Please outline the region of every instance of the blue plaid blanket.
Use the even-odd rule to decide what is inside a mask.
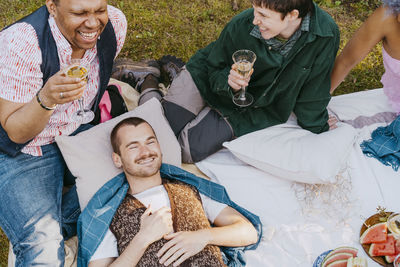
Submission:
[[[103,239],[117,209],[127,193],[129,186],[123,173],[121,173],[108,182],[101,188],[95,194],[81,214],[78,220],[78,237],[79,241],[78,256],[78,267],[88,266],[89,261],[92,256]],[[248,219],[255,227],[258,233],[258,240],[255,244],[244,247],[221,247],[221,249],[225,263],[229,266],[236,267],[245,265],[244,251],[257,248],[262,236],[262,225],[259,217],[255,215],[231,201],[224,187],[220,185],[198,177],[177,167],[171,165],[163,164],[160,170],[162,178],[179,180],[196,187],[199,192],[219,202],[227,204],[238,211]]]
[[[370,157],[373,157],[377,159],[385,165],[390,166],[396,171],[399,169],[400,163],[400,116],[398,116],[391,124],[385,127],[379,127],[373,132],[371,136],[371,140],[365,141],[361,144],[361,148],[363,151],[363,153]]]

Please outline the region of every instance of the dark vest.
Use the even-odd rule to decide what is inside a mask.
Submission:
[[[168,194],[170,200],[173,226],[175,232],[182,231],[194,231],[202,229],[210,228],[211,226],[205,214],[199,193],[195,187],[179,181],[164,179],[163,184]],[[128,193],[117,210],[110,225],[110,229],[117,239],[118,252],[121,255],[134,237],[139,232],[140,226],[140,220],[146,208],[141,202]],[[202,251],[184,261],[180,266],[185,267],[225,267],[219,247],[211,245],[207,245]],[[156,255],[158,252],[167,241],[163,238],[151,244],[146,250],[136,266],[139,267],[164,267],[164,265],[160,264]]]
[[[33,26],[38,37],[39,45],[42,55],[42,59],[41,70],[43,74],[43,87],[49,78],[60,70],[60,66],[56,44],[51,31],[48,21],[49,13],[45,5],[38,9],[38,10],[16,22],[16,23],[25,22]],[[101,98],[107,87],[111,74],[113,62],[116,54],[117,44],[115,33],[110,21],[109,20],[97,43],[97,50],[100,66],[100,89],[97,95],[93,109],[96,110]],[[11,141],[3,127],[0,124],[0,151],[11,156],[16,156],[29,142],[22,144],[17,144]],[[5,28],[6,29],[12,25]]]

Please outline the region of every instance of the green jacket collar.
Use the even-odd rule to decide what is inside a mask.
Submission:
[[[314,9],[311,17],[310,24],[310,33],[323,37],[332,37],[336,34],[334,34],[334,29],[333,29],[326,23],[324,23],[325,19],[323,19],[323,16],[326,16],[318,6],[316,3],[312,3],[314,4]]]

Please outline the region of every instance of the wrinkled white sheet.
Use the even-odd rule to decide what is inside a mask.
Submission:
[[[337,219],[332,219],[320,211],[312,216],[303,214],[301,210],[301,205],[295,196],[292,182],[272,176],[242,162],[225,149],[196,164],[198,168],[213,180],[224,185],[235,202],[260,216],[264,226],[264,237],[257,250],[246,252],[247,266],[254,267],[311,267],[316,257],[325,251],[341,246],[351,246],[359,249],[359,255],[368,259],[368,267],[380,266],[368,258],[358,241],[360,229],[364,220],[375,213],[378,205],[386,207],[388,211],[395,211],[400,212],[400,172],[393,171],[391,167],[385,166],[375,159],[364,157],[358,144],[363,140],[369,138],[371,133],[375,128],[386,123],[376,123],[358,130],[358,143],[353,148],[348,160],[348,166],[346,175],[351,177],[352,184],[350,213],[343,206],[343,212],[338,214]],[[392,112],[381,89],[333,97],[330,104],[331,112],[336,115],[342,120],[353,120],[359,115],[372,117],[378,112]],[[8,266],[14,266],[14,257],[10,249]],[[66,259],[66,263],[77,256],[69,253],[72,257]],[[75,248],[76,244],[70,247]]]
[[[196,164],[198,168],[213,180],[225,186],[231,197],[236,202],[259,216],[264,225],[264,237],[257,250],[246,252],[247,260],[247,266],[259,267],[287,267],[298,266],[310,267],[318,255],[325,251],[341,246],[351,246],[359,249],[359,256],[368,258],[368,266],[380,266],[367,256],[359,243],[359,233],[364,220],[375,213],[378,206],[386,207],[386,211],[395,211],[400,212],[400,172],[396,172],[389,166],[385,166],[375,159],[364,156],[359,146],[362,140],[368,138],[373,130],[384,123],[372,125],[359,129],[358,143],[354,145],[348,160],[348,167],[343,175],[350,177],[352,185],[351,192],[348,196],[350,205],[345,207],[335,216],[329,216],[322,210],[318,210],[313,214],[302,212],[301,204],[295,195],[292,182],[278,178],[259,170],[240,161],[235,156],[225,149]],[[383,100],[381,91],[377,90],[373,92],[365,92],[338,97],[334,101],[341,104],[345,103],[354,104],[360,96],[377,100],[380,96]]]

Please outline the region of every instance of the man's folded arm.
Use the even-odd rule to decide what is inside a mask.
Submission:
[[[122,267],[135,266],[139,261],[145,252],[148,246],[151,244],[141,232],[139,231],[137,235],[132,239],[130,243],[121,255],[117,258],[106,258],[90,261],[88,267],[98,267],[117,266]]]
[[[233,62],[231,57],[234,51],[234,43],[230,31],[228,31],[226,27],[221,33],[218,39],[213,44],[207,59],[208,74],[210,87],[211,91],[217,94],[222,97],[232,98],[231,89],[228,83],[228,77],[232,66],[231,66],[230,62]]]
[[[14,103],[4,99],[0,99],[0,122],[2,126],[7,133],[9,137],[13,142],[22,144],[32,139],[40,133],[45,127],[48,122],[51,115],[53,111],[48,111],[43,109],[33,100],[30,102],[25,104],[21,103]]]
[[[245,246],[256,243],[258,238],[256,229],[254,227],[246,218],[237,211],[228,206],[224,208],[216,218],[214,222],[214,227],[208,230],[210,235],[210,239],[209,244],[220,246],[228,246],[232,247],[241,246]]]
[[[325,42],[321,42],[321,46],[323,49],[317,57],[311,69],[311,73],[306,82],[303,86],[297,99],[294,111],[298,119],[298,123],[301,127],[314,133],[321,133],[329,130],[328,119],[328,112],[326,108],[330,100],[330,86],[331,82],[330,77],[336,55],[339,45],[339,33],[337,33],[335,37],[326,39]]]

